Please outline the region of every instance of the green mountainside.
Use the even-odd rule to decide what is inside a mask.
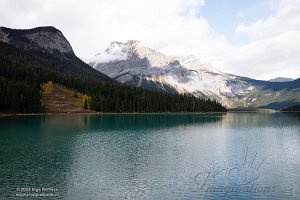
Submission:
[[[117,83],[105,75],[95,70],[80,60],[74,53],[68,42],[63,36],[61,32],[52,27],[43,27],[27,30],[14,30],[1,27],[0,30],[0,112],[11,113],[35,113],[44,111],[41,101],[42,97],[41,86],[49,81],[52,81],[65,87],[90,96],[90,109],[99,112],[200,112],[227,111],[222,105],[214,101],[197,98],[187,95],[171,94],[164,92],[157,92],[129,86]]]

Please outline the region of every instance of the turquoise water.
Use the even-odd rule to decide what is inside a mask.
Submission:
[[[208,199],[300,199],[300,123],[298,114],[275,113],[271,114],[255,113],[228,113],[226,114],[156,114],[134,115],[87,115],[81,114],[67,115],[25,116],[0,117],[0,199],[68,199],[72,200],[91,199]]]

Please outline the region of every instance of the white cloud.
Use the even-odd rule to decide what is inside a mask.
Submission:
[[[296,78],[300,78],[300,0],[283,0],[277,1],[271,0],[270,5],[274,12],[274,14],[265,19],[260,19],[248,25],[243,24],[239,24],[235,30],[236,34],[244,34],[253,39],[248,44],[236,47],[234,47],[230,53],[224,55],[224,61],[229,70],[236,73],[262,79],[269,79],[278,76],[284,76]],[[232,66],[233,68],[231,68],[227,66]]]
[[[300,76],[300,49],[299,36],[300,23],[299,0],[269,0],[275,14],[265,19],[261,19],[249,24],[240,24],[236,29],[236,34],[248,36],[252,40],[248,44],[236,46],[230,43],[225,36],[220,35],[213,30],[208,22],[199,12],[200,8],[205,5],[205,0],[78,0],[26,0],[22,1],[14,0],[0,0],[1,7],[0,20],[0,25],[16,28],[29,28],[44,25],[53,25],[62,31],[70,42],[77,55],[81,57],[90,57],[106,49],[112,41],[126,41],[132,39],[141,41],[142,44],[169,54],[195,54],[205,62],[211,62],[221,69],[232,73],[255,78],[270,78],[276,76],[286,76],[295,78]]]
[[[252,23],[248,26],[243,24],[238,25],[236,29],[236,34],[245,34],[255,39],[260,39],[264,38],[275,37],[288,31],[300,31],[300,0],[282,0],[278,1],[271,1],[271,6],[274,10],[275,14],[271,16],[266,19],[260,19]]]
[[[231,70],[228,68],[231,73],[240,74],[246,74],[251,77],[254,77],[260,79],[269,79],[273,77],[281,76],[292,77],[296,78],[300,76],[300,66],[299,68],[300,60],[300,34],[295,31],[288,31],[277,36],[256,40],[246,45],[242,46],[233,48],[228,54],[224,55],[224,62],[229,66],[237,66]]]
[[[62,30],[62,31],[70,41],[74,49],[79,56],[88,56],[106,48],[112,41],[126,41],[130,39],[140,40],[144,44],[161,49],[170,44],[183,43],[192,43],[191,40],[196,40],[207,37],[209,30],[208,24],[204,18],[199,18],[196,16],[199,9],[204,3],[204,0],[123,0],[51,0],[46,1],[34,0],[28,0],[20,2],[16,0],[0,0],[1,6],[4,12],[0,12],[0,24],[5,26],[20,28],[29,28],[35,26],[48,25],[52,25]]]

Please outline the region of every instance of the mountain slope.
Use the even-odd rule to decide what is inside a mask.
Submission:
[[[0,27],[0,47],[6,56],[11,56],[14,54],[25,54],[26,57],[30,57],[30,61],[34,62],[33,64],[38,62],[39,65],[49,69],[68,74],[78,75],[99,80],[103,80],[113,82],[110,78],[94,69],[79,59],[74,53],[71,46],[68,41],[59,30],[53,27],[40,27],[32,29],[20,30],[22,29],[13,29],[2,27]]]
[[[87,63],[94,68],[119,82],[140,87],[176,93],[187,93],[199,97],[203,97],[212,98],[222,102],[225,105],[231,108],[238,107],[271,107],[275,108],[294,102],[300,101],[300,87],[299,80],[288,82],[274,82],[260,81],[244,77],[237,76],[221,72],[211,65],[203,64],[200,60],[193,56],[182,57],[168,56],[149,48],[141,46],[138,41],[129,41],[125,43],[113,42],[103,53],[98,54],[91,58],[87,59]],[[275,103],[279,103],[277,106],[271,106]]]
[[[279,77],[275,77],[277,78],[271,79],[270,78],[269,82],[289,82],[295,80],[291,78]]]
[[[58,51],[62,53],[69,53],[74,54],[71,46],[67,40],[61,32],[57,29],[48,25],[47,27],[41,27],[30,29],[23,29],[25,30],[17,29],[12,29],[4,27],[0,27],[0,41],[8,43],[13,45],[19,48],[22,48],[27,50],[42,49],[46,51],[51,52]]]
[[[49,81],[53,81],[61,86],[56,88],[59,93],[48,96],[49,104],[60,104],[57,102],[66,101],[50,112],[58,111],[61,112],[68,112],[68,104],[75,106],[73,97],[64,92],[60,93],[65,87],[89,96],[89,106],[92,110],[102,112],[199,112],[226,111],[226,109],[218,103],[214,101],[197,98],[185,95],[171,94],[163,92],[155,92],[139,88],[131,87],[117,82],[86,64],[77,57],[68,42],[60,31],[52,27],[43,27],[27,30],[16,30],[1,27],[0,36],[0,112],[11,113],[33,113],[42,111],[41,98],[41,85]],[[78,106],[75,110],[79,111]]]
[[[192,56],[186,57],[177,57],[167,56],[161,53],[146,47],[140,46],[137,41],[128,41],[127,43],[113,42],[109,48],[102,54],[98,54],[94,58],[90,59],[89,64],[99,71],[120,82],[132,85],[144,87],[148,89],[154,89],[184,93],[191,93],[196,94],[199,96],[205,96],[226,97],[227,94],[232,93],[242,93],[246,90],[252,89],[245,85],[240,87],[233,81],[238,77],[223,73],[211,66],[204,65],[196,58]],[[231,80],[235,88],[228,87],[226,80]],[[102,58],[111,58],[111,60],[104,59],[104,63]]]
[[[59,84],[54,83],[50,81],[49,82],[42,85],[42,106],[46,113],[85,113],[90,112],[89,110],[85,109],[84,108],[84,102],[87,101],[88,97],[87,96],[72,90],[68,89],[65,87]]]

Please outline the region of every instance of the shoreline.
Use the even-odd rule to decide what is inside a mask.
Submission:
[[[121,113],[109,112],[105,113],[99,112],[87,112],[67,113],[0,113],[0,117],[19,116],[36,116],[41,115],[39,116],[46,115],[82,115],[80,114],[89,115],[140,115],[159,114],[205,114],[216,114],[235,113],[279,113],[277,112],[284,113],[300,113],[299,111],[276,111],[278,110],[270,111],[230,111],[230,110],[226,112],[157,112],[145,113],[147,112],[141,113],[136,113],[138,112],[130,113]]]
[[[130,115],[134,115],[151,114],[209,114],[228,113],[226,112],[146,112],[140,113],[136,112],[132,113],[125,113],[107,112],[104,113],[100,112],[76,112],[74,113],[0,113],[0,117],[11,116],[26,116],[45,115],[78,115],[82,114],[87,115],[114,115],[118,114],[122,115],[126,114]]]

